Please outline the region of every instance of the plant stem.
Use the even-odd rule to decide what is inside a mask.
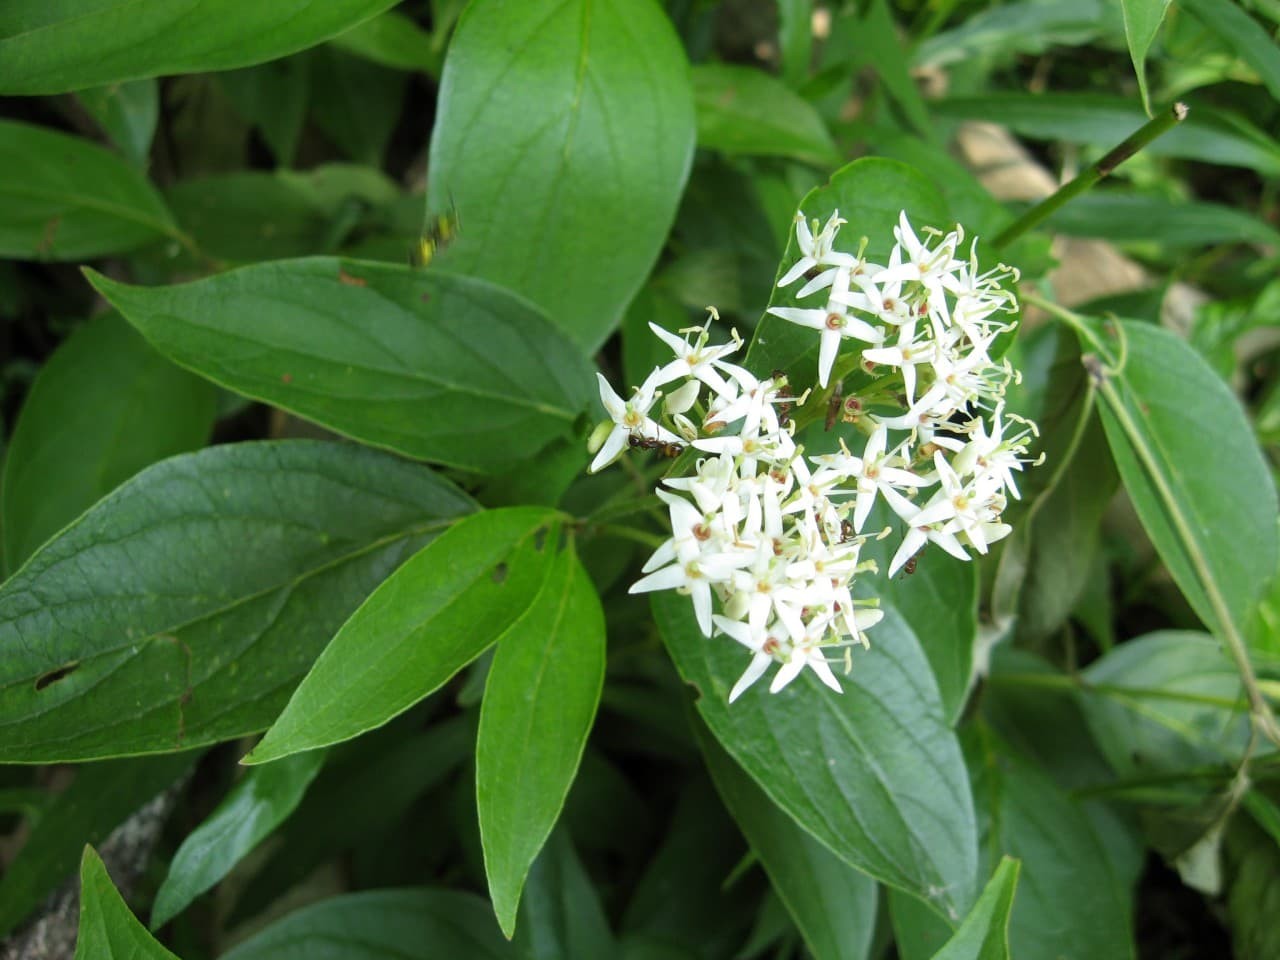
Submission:
[[[1070,200],[1084,192],[1154,140],[1179,124],[1187,115],[1188,109],[1184,103],[1175,103],[1171,109],[1151,120],[1083,172],[1045,199],[1027,211],[994,238],[993,245],[997,248],[1002,248],[1043,221]]]

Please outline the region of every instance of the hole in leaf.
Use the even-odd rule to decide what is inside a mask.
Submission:
[[[35,682],[35,690],[38,692],[74,673],[80,667],[80,661],[76,660],[64,665],[37,678]]]
[[[508,572],[508,567],[505,562],[501,562],[494,567],[492,574],[492,579],[494,583],[501,584],[505,582]]]

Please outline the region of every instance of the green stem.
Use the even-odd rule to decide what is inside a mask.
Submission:
[[[993,244],[998,250],[1039,224],[1070,200],[1086,191],[1125,161],[1185,119],[1188,109],[1185,104],[1175,103],[1171,109],[1151,120],[1099,160],[1047,198],[1028,210],[994,238]]]
[[[1061,673],[1048,674],[1036,673],[1003,673],[992,675],[987,682],[994,686],[1015,686],[1087,692],[1116,699],[1132,701],[1142,699],[1161,700],[1207,706],[1228,710],[1236,710],[1240,705],[1237,699],[1156,688],[1130,687],[1111,684],[1093,684],[1076,675]]]
[[[667,539],[658,534],[649,532],[626,526],[609,524],[593,525],[593,530],[600,535],[629,540],[639,543],[653,549],[660,547]]]

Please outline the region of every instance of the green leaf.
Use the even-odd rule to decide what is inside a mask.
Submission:
[[[0,493],[5,568],[15,570],[45,541],[124,480],[157,460],[201,446],[207,441],[215,417],[216,391],[206,382],[177,367],[156,352],[117,314],[98,317],[74,332],[46,362],[29,391],[11,437]]]
[[[933,114],[944,118],[991,120],[1027,137],[1089,144],[1111,149],[1148,121],[1144,112],[1123,98],[1107,95],[1067,93],[1041,94],[1003,93],[974,97],[952,97],[932,103]],[[1144,147],[1144,154],[1200,160],[1208,163],[1252,168],[1267,176],[1280,176],[1280,143],[1239,117],[1209,108],[1198,111],[1193,103],[1190,115],[1174,129]]]
[[[1111,4],[1100,0],[1031,0],[1003,4],[978,10],[961,21],[953,28],[923,39],[915,49],[913,58],[915,67],[948,67],[956,64],[998,60],[1020,54],[1041,54],[1055,46],[1082,46],[1107,31]]]
[[[442,57],[431,35],[418,27],[411,18],[394,9],[369,20],[335,37],[330,43],[336,47],[386,67],[403,70],[422,71],[434,77],[439,77]]]
[[[605,617],[591,580],[571,549],[565,549],[553,561],[541,590],[520,620],[499,643],[486,682],[476,747],[476,787],[478,816],[489,890],[500,925],[508,937],[513,935],[520,896],[528,871],[559,815],[575,775],[595,714],[603,684],[605,660]]]
[[[1105,238],[1113,242],[1149,242],[1172,248],[1192,247],[1228,243],[1248,243],[1280,245],[1280,230],[1242,210],[1217,204],[1176,201],[1167,198],[1102,190],[1080,196],[1063,206],[1046,221],[1046,228],[1069,235]]]
[[[1280,100],[1280,52],[1275,37],[1243,8],[1230,0],[1179,0],[1178,7],[1185,10],[1228,45],[1237,55],[1255,71],[1273,99]]]
[[[940,951],[934,955],[934,960],[1010,960],[1008,929],[1020,868],[1019,861],[1005,856],[974,907],[954,935]]]
[[[131,912],[116,889],[101,859],[92,847],[85,846],[81,868],[80,920],[74,960],[180,960],[159,944]]]
[[[1122,481],[1147,532],[1174,579],[1198,615],[1214,633],[1228,640],[1245,635],[1262,593],[1280,561],[1276,522],[1278,510],[1275,486],[1238,400],[1192,348],[1171,332],[1147,323],[1121,322],[1115,329],[1128,340],[1124,369],[1104,373],[1101,391],[1103,423]]]
[[[1011,855],[1021,861],[1021,884],[1008,929],[1009,953],[1020,960],[1060,960],[1064,957],[1103,960],[1133,957],[1130,896],[1114,876],[1102,843],[1079,804],[1035,766],[1012,751],[987,728],[980,726],[966,730],[966,754],[974,784],[974,795],[982,822],[983,854],[991,870],[998,858]],[[932,948],[913,939],[913,917],[924,912],[895,896],[893,918],[902,960],[921,960],[932,955]]]
[[[144,79],[81,90],[75,94],[76,98],[108,135],[113,143],[124,153],[135,166],[145,171],[159,113],[158,85],[154,79]]]
[[[816,960],[863,960],[868,957],[875,925],[878,894],[874,880],[843,862],[781,810],[719,745],[703,723],[694,720],[696,738],[718,791],[764,868],[775,891],[784,904]]]
[[[832,167],[839,163],[839,154],[821,118],[812,105],[775,78],[759,69],[723,64],[706,64],[693,67],[692,76],[696,107],[699,146],[732,155],[751,155],[784,157],[822,167]]]
[[[150,924],[153,930],[162,926],[183,910],[197,897],[212,887],[292,813],[323,764],[324,752],[316,751],[288,758],[280,763],[252,770],[231,790],[211,815],[186,837],[171,861],[168,873],[155,898]]]
[[[78,4],[50,4],[40,0],[10,0],[0,14],[0,95],[54,94],[145,77],[223,70],[275,59],[319,43],[350,28],[394,5],[394,0],[338,0],[317,4],[302,0],[285,0],[246,6],[238,0],[207,0],[194,7],[176,7],[168,0],[97,0],[86,9]]]
[[[1126,40],[1134,67],[1144,110],[1151,113],[1146,76],[1145,63],[1150,46],[1163,20],[1170,0],[1121,0]]]
[[[665,593],[652,599],[656,622],[681,675],[699,691],[698,712],[723,746],[780,808],[846,862],[884,882],[926,899],[940,912],[957,922],[975,897],[977,835],[968,781],[956,739],[944,716],[940,693],[918,640],[905,620],[891,607],[873,632],[871,650],[857,652],[842,695],[830,691],[806,674],[775,695],[758,684],[729,706],[727,693],[747,664],[742,652],[726,639],[702,637],[687,598]]]
[[[559,515],[543,508],[527,507],[485,511],[461,520],[382,583],[339,630],[260,743],[243,762],[261,763],[346,740],[379,726],[437,689],[498,639],[521,630],[561,552]]]
[[[292,441],[224,445],[163,461],[124,484],[35,554],[0,590],[0,762],[51,762],[178,750],[245,735],[265,728],[332,634],[380,581],[454,518],[473,509],[470,499],[430,471],[377,452],[347,445]]]
[[[778,0],[779,48],[783,78],[788,87],[799,88],[806,80],[810,72],[814,42],[812,22],[814,0]]]
[[[670,23],[655,0],[530,0],[517,4],[472,3],[465,9],[448,49],[429,157],[428,210],[439,214],[456,206],[462,229],[444,258],[450,269],[494,280],[534,301],[575,341],[593,352],[621,322],[624,310],[649,273],[669,231],[693,155],[695,120],[686,57]]]
[[[471,470],[493,470],[531,454],[568,432],[588,402],[592,371],[580,352],[529,304],[486,282],[430,270],[329,257],[259,264],[187,284],[155,288],[129,287],[88,271],[89,279],[163,354],[232,390],[273,404],[365,442]]]
[[[567,830],[562,827],[554,831],[529,872],[520,907],[520,934],[514,942],[526,960],[567,960],[571,958],[604,958],[617,956],[616,947],[597,893],[577,856]]]
[[[928,112],[910,69],[910,62],[902,43],[888,3],[884,0],[870,0],[859,23],[858,33],[861,41],[857,50],[857,59],[872,66],[884,87],[902,111],[914,132],[928,139],[933,132]]]
[[[917,229],[925,225],[941,228],[949,226],[947,208],[937,189],[917,171],[897,161],[877,157],[859,159],[839,169],[825,185],[806,194],[798,209],[809,219],[818,218],[823,224],[836,209],[848,223],[837,239],[838,249],[856,254],[862,236],[868,237],[867,259],[884,263],[894,242],[892,231],[904,209]],[[807,385],[816,384],[819,337],[815,332],[771,315],[765,315],[758,324],[747,355],[747,366],[763,376],[778,368],[786,372],[798,394]],[[774,280],[781,276],[800,257],[794,230],[790,230],[786,249]],[[809,304],[794,297],[798,284],[785,289],[775,288],[769,306],[800,306]]]
[[[105,839],[118,825],[180,777],[193,764],[196,755],[190,752],[163,756],[100,762],[75,768],[74,779],[43,806],[38,817],[28,822],[25,841],[0,878],[0,939],[6,935],[73,873],[86,843],[98,843]]]
[[[1125,779],[1157,776],[1235,761],[1246,751],[1250,736],[1246,701],[1242,697],[1240,679],[1216,641],[1204,634],[1182,631],[1160,631],[1123,643],[1084,670],[1085,686],[1081,701],[1090,730],[1116,773]]]
[[[159,195],[140,172],[117,155],[89,141],[36,126],[0,119],[0,167],[6,174],[0,181],[0,257],[42,260],[79,260],[131,250],[163,237],[177,238],[178,230]],[[6,75],[0,53],[0,78]],[[5,15],[0,12],[0,30]]]
[[[220,960],[282,960],[287,957],[320,960],[431,960],[435,958],[466,958],[470,960],[517,960],[516,952],[495,927],[488,905],[476,895],[449,890],[401,889],[349,894],[328,899],[290,914],[221,956]]]
[[[918,640],[938,684],[945,716],[953,726],[958,722],[965,707],[978,633],[978,573],[976,565],[950,556],[939,550],[929,550],[919,556],[915,574],[900,573],[896,578],[881,577],[875,580],[875,594],[898,611]],[[887,570],[899,539],[867,541],[860,556],[864,560],[876,560],[880,570]],[[867,530],[881,530],[897,523],[891,512],[881,503],[869,516]]]

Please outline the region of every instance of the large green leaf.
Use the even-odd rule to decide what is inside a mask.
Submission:
[[[0,879],[0,938],[4,937],[54,890],[73,873],[87,843],[98,843],[131,814],[168,787],[192,765],[197,755],[192,752],[155,757],[133,758],[89,764],[76,768],[73,781],[41,808],[39,816],[31,821],[23,845]]]
[[[586,409],[592,380],[590,367],[579,351],[526,302],[482,280],[401,266],[324,257],[260,264],[183,285],[153,288],[129,287],[89,271],[90,280],[162,353],[230,389],[271,403],[357,439],[413,456],[474,470],[495,469],[532,454],[571,430],[574,420]]]
[[[1236,761],[1248,747],[1250,736],[1246,702],[1242,695],[1240,678],[1213,637],[1188,631],[1158,631],[1121,644],[1084,670],[1085,687],[1081,702],[1090,731],[1115,771],[1124,778],[1156,777]]]
[[[222,878],[292,813],[322,765],[325,755],[321,750],[288,758],[280,763],[252,770],[231,790],[210,816],[185,838],[170,863],[168,874],[156,895],[150,923],[152,929],[159,928]]]
[[[936,115],[956,118],[989,120],[1008,126],[1012,131],[1032,138],[1083,143],[1110,148],[1124,140],[1148,120],[1145,113],[1126,98],[1097,94],[1056,93],[1050,94],[1001,93],[975,97],[954,97],[934,102],[932,106]],[[1189,117],[1175,129],[1143,147],[1145,154],[1202,160],[1207,163],[1247,167],[1269,176],[1280,175],[1280,143],[1239,117],[1207,109],[1197,111],[1194,107]]]
[[[148,345],[122,318],[114,314],[97,318],[73,333],[45,363],[28,393],[10,441],[0,494],[5,570],[18,568],[42,543],[127,478],[155,461],[204,445],[213,425],[217,393],[210,384],[173,365]]]
[[[1145,110],[1150,111],[1145,65],[1148,51],[1163,20],[1170,0],[1121,0],[1126,40],[1134,67],[1141,97]]]
[[[1123,369],[1101,371],[1102,420],[1122,481],[1149,536],[1180,589],[1205,624],[1224,640],[1243,636],[1280,558],[1276,521],[1278,511],[1276,489],[1240,403],[1199,354],[1173,333],[1150,324],[1123,321],[1116,329],[1126,340]],[[1112,340],[1107,350],[1116,355],[1121,351]]]
[[[386,722],[434,691],[501,637],[519,632],[564,548],[559,514],[540,507],[514,507],[478,513],[461,521],[414,556],[380,586],[345,623],[293,695],[286,708],[245,762],[259,763],[353,738]]]
[[[131,250],[163,237],[176,238],[180,234],[160,196],[141,172],[117,155],[90,141],[28,124],[0,119],[0,219],[0,257],[40,260],[78,260]],[[7,75],[0,55],[0,79]]]
[[[773,887],[787,909],[816,960],[864,960],[869,954],[875,923],[878,896],[876,882],[838,858],[775,805],[756,783],[733,761],[700,721],[694,721],[698,742],[719,793],[768,874]]]
[[[836,209],[847,222],[839,236],[837,249],[856,254],[862,237],[868,237],[866,256],[870,261],[884,263],[894,243],[893,228],[897,225],[900,211],[905,211],[917,229],[927,225],[943,229],[949,227],[947,208],[938,190],[924,177],[906,164],[882,158],[864,158],[840,168],[825,185],[806,194],[798,209],[808,218],[818,218],[823,224]],[[768,314],[758,324],[747,355],[747,366],[763,376],[775,369],[785,370],[798,393],[804,385],[816,384],[819,338],[816,332]],[[794,296],[799,284],[783,289],[775,288],[769,306],[820,306],[821,295],[798,302]],[[800,256],[793,228],[775,279],[785,273]]]
[[[42,0],[8,0],[0,13],[0,95],[54,94],[143,77],[222,70],[272,60],[317,44],[393,6],[395,0],[329,0],[322,5],[304,0],[283,0],[247,5],[237,0],[95,0],[91,3],[49,3]]]
[[[573,551],[566,548],[555,559],[541,590],[521,622],[500,641],[486,681],[476,748],[477,808],[489,890],[500,925],[507,936],[513,935],[520,896],[528,871],[557,819],[575,775],[603,687],[605,660],[605,620],[595,588]]]
[[[954,935],[940,951],[934,955],[933,960],[1009,960],[1008,927],[1021,864],[1016,860],[1005,857],[988,883],[976,904]]]
[[[872,633],[871,650],[857,652],[842,695],[826,689],[812,676],[801,677],[775,696],[758,684],[730,706],[727,694],[747,664],[741,648],[723,636],[707,640],[698,630],[688,598],[665,593],[654,596],[653,609],[661,634],[684,679],[699,689],[698,711],[721,744],[783,810],[842,859],[878,879],[929,901],[939,912],[957,922],[974,900],[977,868],[977,833],[967,775],[931,669],[909,624],[891,607]]]
[[[221,956],[221,960],[440,960],[459,957],[468,960],[517,960],[516,950],[502,938],[486,903],[475,895],[451,890],[399,889],[349,894],[322,901],[290,914]]]
[[[839,154],[821,118],[813,106],[774,77],[755,68],[722,64],[707,64],[694,67],[692,73],[697,111],[698,141],[700,146],[725,153],[784,157],[825,167],[835,166],[839,161]]]
[[[157,942],[131,912],[116,889],[101,859],[92,847],[85,846],[81,867],[80,920],[74,960],[180,960]]]
[[[694,107],[685,54],[663,11],[654,0],[510,0],[469,5],[460,19],[445,64],[429,160],[428,205],[437,214],[456,206],[462,224],[458,239],[445,255],[449,268],[493,280],[530,298],[581,345],[593,350],[619,325],[626,307],[650,271],[670,228],[692,157],[695,135]]]
[[[474,509],[468,497],[424,468],[375,451],[339,444],[293,441],[219,446],[158,463],[117,489],[49,543],[0,588],[0,762],[49,762],[179,750],[263,730],[337,628],[388,573],[453,519]]]
[[[1022,960],[1104,960],[1133,957],[1131,897],[1114,874],[1102,842],[1080,805],[1033,764],[1014,752],[985,727],[970,729],[965,744],[979,815],[983,822],[984,860],[992,866],[1003,855],[1022,860],[1020,893],[1014,905],[1009,928],[1011,955]]]

